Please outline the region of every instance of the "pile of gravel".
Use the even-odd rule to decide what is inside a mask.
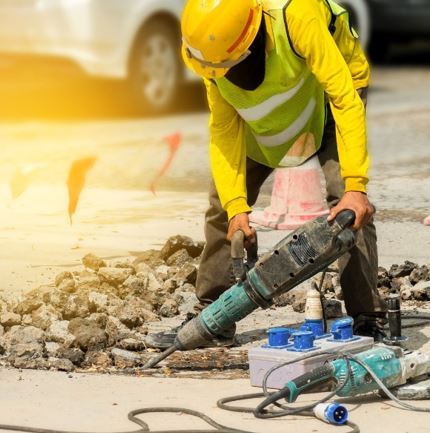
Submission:
[[[135,260],[105,261],[91,254],[84,257],[82,270],[58,274],[53,285],[40,287],[27,293],[13,304],[0,299],[0,352],[2,363],[19,368],[39,368],[72,371],[77,367],[86,368],[133,367],[145,361],[139,353],[145,349],[144,340],[148,323],[179,314],[191,312],[197,300],[194,294],[199,258],[204,245],[184,236],[175,236],[168,239],[161,251],[153,250],[145,251]]]
[[[379,266],[378,273],[378,291],[385,300],[392,293],[400,293],[402,299],[406,305],[410,304],[416,306],[424,306],[426,301],[430,300],[430,263],[426,265],[420,265],[406,260],[402,265],[393,264],[389,270]],[[342,317],[342,307],[343,293],[340,284],[340,279],[336,263],[330,266],[329,272],[326,273],[322,287],[322,291],[327,300],[326,307],[328,318]],[[307,292],[312,285],[320,286],[320,275],[312,281],[307,282],[280,297],[275,304],[279,306],[291,305],[296,312],[304,313]]]

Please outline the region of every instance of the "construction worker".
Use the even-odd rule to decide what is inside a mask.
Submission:
[[[202,255],[196,286],[196,293],[202,305],[209,304],[234,283],[230,263],[230,239],[237,230],[242,230],[250,243],[255,239],[255,230],[250,227],[248,215],[258,196],[261,185],[275,168],[297,166],[316,154],[320,161],[326,179],[327,199],[330,208],[329,221],[344,209],[351,209],[356,213],[357,246],[339,260],[340,281],[348,314],[355,319],[355,334],[372,336],[379,341],[384,335],[382,328],[386,307],[377,290],[378,263],[375,227],[372,218],[374,210],[366,194],[369,159],[366,140],[365,104],[369,77],[369,65],[345,10],[331,0],[187,0],[182,18],[182,55],[187,66],[204,78],[210,111],[210,157],[213,180],[210,190],[210,206],[206,214],[205,227],[206,245]],[[174,331],[151,336],[150,341],[160,348],[170,346],[175,335]],[[226,344],[234,334],[233,329],[224,336]]]

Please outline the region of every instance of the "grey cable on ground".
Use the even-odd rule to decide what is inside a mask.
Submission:
[[[140,426],[141,428],[137,430],[125,432],[117,432],[120,433],[255,433],[249,431],[227,427],[218,423],[203,413],[201,412],[184,408],[170,407],[154,407],[138,409],[128,413],[128,419],[132,422]],[[201,419],[214,428],[212,429],[199,429],[192,430],[188,429],[184,430],[150,430],[150,429],[147,423],[137,417],[137,416],[145,413],[179,413],[197,417]],[[28,433],[95,433],[93,432],[77,432],[65,430],[46,429],[14,425],[0,424],[0,430],[18,431]]]
[[[411,405],[402,401],[393,395],[381,380],[377,376],[372,369],[367,366],[364,362],[354,355],[348,354],[347,356],[352,360],[361,366],[370,374],[377,384],[382,391],[393,401],[402,407],[412,411],[421,412],[425,412],[430,413],[430,408],[423,408]]]

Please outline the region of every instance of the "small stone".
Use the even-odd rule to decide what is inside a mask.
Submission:
[[[176,291],[178,287],[178,281],[177,283],[176,279],[170,278],[165,281],[164,282],[162,286],[162,291],[168,293],[168,294],[172,294]]]
[[[309,291],[309,286],[299,286],[278,297],[275,301],[275,306],[282,306],[291,305],[294,311],[302,313],[305,311],[305,307],[307,295],[308,289]]]
[[[101,313],[106,312],[108,307],[109,301],[108,295],[102,293],[94,292],[90,292],[88,295],[89,306],[89,310],[92,312],[96,312]]]
[[[192,258],[188,253],[186,249],[182,249],[177,251],[169,257],[166,261],[167,265],[170,266],[174,266],[181,267],[192,260]]]
[[[136,273],[139,272],[136,267],[138,265],[142,263],[147,265],[153,269],[154,269],[159,266],[164,264],[164,260],[161,258],[161,254],[160,251],[151,249],[153,250],[148,250],[141,253],[138,256],[133,263],[134,266],[136,270]]]
[[[186,263],[179,269],[180,270],[176,273],[174,278],[178,281],[179,285],[181,285],[185,283],[191,284],[195,284],[196,283],[197,275],[197,267],[194,265],[190,263]]]
[[[22,319],[21,324],[25,326],[31,326],[32,324],[32,315],[30,314],[26,314],[22,316]]]
[[[66,359],[52,357],[48,357],[48,368],[52,369],[53,370],[64,371],[69,372],[74,371],[75,368],[73,364],[70,360]]]
[[[68,327],[70,333],[75,336],[77,346],[85,351],[92,350],[99,350],[105,348],[107,343],[107,335],[104,330],[100,329],[95,322],[85,319],[80,318],[76,318],[71,320]]]
[[[72,273],[65,271],[67,272],[63,272],[57,275],[55,279],[55,283],[56,287],[59,287],[61,283],[65,280],[73,280],[74,278]]]
[[[88,254],[82,258],[82,262],[84,266],[95,271],[97,271],[101,268],[106,267],[106,262],[102,259],[90,253],[91,254]]]
[[[391,288],[392,288],[394,292],[399,292],[401,287],[406,285],[411,287],[412,285],[410,282],[408,277],[396,277],[398,278],[393,278],[391,281]]]
[[[46,370],[50,368],[48,360],[41,358],[30,358],[25,356],[23,357],[18,357],[10,359],[11,364],[16,368],[20,369]]]
[[[14,312],[22,316],[26,314],[31,314],[35,310],[45,303],[49,303],[52,290],[48,287],[42,287],[26,293],[22,301],[18,303],[14,309]]]
[[[430,291],[430,281],[421,281],[414,285],[411,290],[412,294],[412,295],[415,300],[423,301],[428,300],[427,295],[428,291]]]
[[[59,291],[67,293],[72,293],[76,292],[77,287],[76,286],[75,280],[72,278],[68,279],[63,279],[57,287]]]
[[[51,324],[46,333],[47,340],[56,342],[62,344],[66,347],[70,347],[75,341],[75,337],[70,333],[68,329],[69,325],[69,321],[56,321]]]
[[[142,296],[146,289],[148,285],[148,278],[141,274],[139,276],[135,275],[130,275],[124,282],[123,287],[126,289],[127,293],[124,297],[128,294],[133,294],[137,296]]]
[[[115,345],[118,341],[123,340],[129,338],[133,338],[133,335],[129,328],[122,323],[117,317],[109,316],[107,320],[106,326],[105,330],[108,336],[108,342],[109,346]]]
[[[98,274],[99,277],[102,282],[107,282],[107,283],[116,287],[119,285],[124,283],[134,272],[134,270],[130,268],[122,268],[104,267],[99,269]]]
[[[96,291],[100,289],[101,282],[98,276],[95,272],[86,270],[85,271],[77,272],[75,274],[75,278],[77,289],[81,291]]]
[[[55,321],[56,321],[60,318],[58,313],[53,306],[49,306],[43,305],[32,312],[31,317],[32,315],[32,325],[43,330],[47,330],[51,325]]]
[[[87,318],[91,321],[95,322],[99,328],[103,329],[105,328],[107,323],[108,315],[104,313],[93,313]]]
[[[46,352],[49,356],[56,357],[61,345],[55,342],[46,342],[45,344]]]
[[[161,281],[164,281],[168,279],[169,277],[169,275],[170,267],[166,265],[161,265],[157,267],[156,266],[155,271],[158,277]]]
[[[52,306],[61,311],[66,303],[70,295],[67,293],[59,291],[56,291],[51,294],[50,303]]]
[[[119,349],[120,348],[129,351],[141,351],[145,349],[146,348],[144,342],[135,338],[127,338],[118,342]]]
[[[383,267],[379,267],[378,270],[378,287],[390,287],[391,284],[387,269],[386,269]]]
[[[418,268],[415,268],[411,273],[409,277],[409,278],[412,284],[416,284],[420,282],[421,281],[428,281],[430,278],[430,274],[428,269],[427,266],[422,266]]]
[[[142,364],[142,357],[130,351],[122,350],[123,349],[114,348],[111,352],[112,358],[113,356],[115,366],[120,369],[129,368],[135,367]]]
[[[203,251],[204,243],[200,242],[194,242],[191,238],[187,236],[178,235],[171,237],[167,240],[160,253],[162,259],[166,260],[170,257],[176,252],[182,249],[185,249],[189,255],[193,258],[200,256],[201,252]]]
[[[1,313],[0,314],[0,323],[3,327],[7,329],[13,326],[20,325],[21,323],[21,316],[18,314],[10,312],[3,312]]]
[[[67,348],[61,347],[57,352],[57,357],[59,358],[63,358],[68,360],[72,363],[77,366],[81,366],[85,358],[85,355],[83,351],[78,348]]]
[[[90,313],[89,303],[88,296],[84,293],[78,293],[76,294],[72,294],[67,297],[67,300],[62,309],[62,314],[64,319],[69,320],[76,318],[83,318],[87,317]]]
[[[88,352],[85,359],[85,365],[91,366],[103,369],[106,369],[112,366],[112,360],[108,353],[102,352]]]
[[[324,306],[326,317],[328,319],[340,318],[343,317],[342,307],[342,303],[338,300],[330,299],[325,301]]]
[[[400,265],[394,264],[392,265],[389,271],[389,276],[392,278],[396,278],[405,277],[410,275],[413,269],[414,269],[419,266],[418,265],[414,263],[409,261],[405,261],[404,264]]]
[[[2,345],[11,356],[16,357],[31,357],[35,358],[42,357],[45,351],[44,340],[44,332],[37,328],[30,326],[25,327],[21,326],[13,326],[2,338]]]
[[[383,286],[378,288],[378,291],[381,297],[385,298],[388,297],[391,292],[392,294],[392,290],[394,290],[389,288],[390,287],[385,287]]]
[[[181,287],[179,290],[175,292],[174,299],[178,304],[178,309],[180,314],[195,313],[195,307],[199,302],[199,301],[194,292],[184,291],[183,292]]]
[[[177,315],[179,311],[178,310],[178,304],[172,299],[167,298],[159,310],[159,314],[163,317],[173,317]]]
[[[147,303],[141,299],[132,297],[125,302],[123,306],[119,307],[116,311],[116,315],[120,321],[130,328],[133,328],[141,325],[145,322],[158,320],[157,316],[151,311],[147,309]]]
[[[343,291],[340,285],[336,285],[334,291],[335,289],[335,298],[338,300],[344,300],[344,296]]]
[[[411,286],[407,285],[402,285],[404,286],[401,286],[399,291],[402,299],[404,301],[412,299],[412,293]]]

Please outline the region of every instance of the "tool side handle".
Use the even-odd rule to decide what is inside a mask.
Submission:
[[[346,209],[338,214],[335,219],[335,220],[339,226],[343,229],[344,229],[353,225],[355,221],[356,217],[355,212],[349,209]]]
[[[334,368],[330,363],[315,369],[311,372],[305,374],[287,383],[286,386],[289,389],[288,400],[291,403],[295,402],[300,394],[308,390],[313,388],[317,385],[324,383],[330,380],[334,377]]]

